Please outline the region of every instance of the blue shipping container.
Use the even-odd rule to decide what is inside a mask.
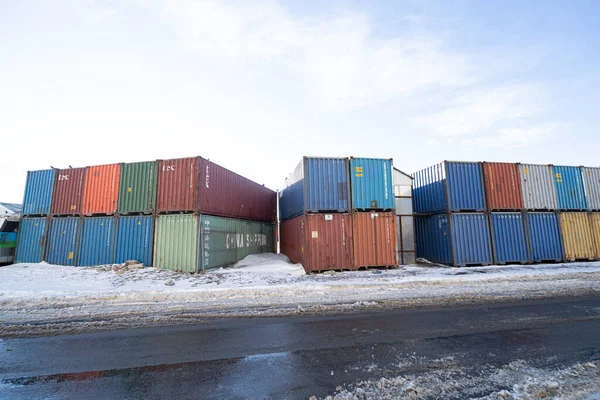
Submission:
[[[51,264],[75,266],[77,261],[77,253],[79,246],[80,237],[81,219],[77,217],[67,217],[65,218],[52,218],[50,221],[50,232],[48,236],[47,257],[47,262]]]
[[[41,170],[39,171],[29,171],[27,174],[22,215],[49,215],[51,206],[55,179],[55,170]]]
[[[352,158],[350,160],[352,203],[352,210],[391,210],[395,209],[395,199],[393,185],[392,159]]]
[[[89,218],[84,218],[83,223],[81,243],[77,260],[77,266],[92,266],[112,264],[114,259],[114,245],[116,233],[116,217],[91,217]]]
[[[529,245],[531,253],[531,260],[535,262],[560,261],[564,260],[564,256],[563,249],[561,232],[557,214],[549,212],[530,212],[526,214],[526,223],[529,241]]]
[[[515,263],[526,263],[530,259],[528,250],[527,239],[524,221],[523,214],[518,212],[499,212],[490,214],[490,219],[492,234],[492,246],[494,258],[494,262],[498,264]]]
[[[117,238],[115,246],[115,263],[123,263],[129,260],[136,260],[146,266],[152,266],[153,242],[153,234],[154,222],[152,216],[129,216],[127,217],[119,217],[117,227]]]
[[[18,237],[16,255],[16,263],[38,263],[44,261],[47,238],[48,219],[44,217],[39,217],[37,218],[25,218],[21,219],[18,232]]]
[[[448,214],[437,214],[429,216],[419,216],[415,218],[415,225],[417,241],[417,255],[430,261],[454,266],[487,265],[492,264],[492,255],[490,235],[487,216],[482,213],[452,213]]]
[[[454,162],[446,161],[414,173],[413,192],[415,213],[424,213],[474,211],[485,211],[485,203],[482,168],[480,162]]]
[[[553,173],[556,191],[558,205],[558,209],[567,210],[587,210],[587,204],[581,168],[579,167],[563,166],[553,166]]]
[[[328,211],[347,212],[350,208],[348,159],[344,158],[329,158],[305,157],[292,174],[285,189],[281,192],[279,202],[281,220],[287,220],[307,212],[323,212]]]

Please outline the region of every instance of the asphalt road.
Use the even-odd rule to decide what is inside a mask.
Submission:
[[[505,364],[516,359],[558,365],[600,359],[600,297],[570,300],[527,302],[493,306],[389,311],[375,313],[320,317],[220,320],[197,326],[112,331],[87,334],[0,340],[0,399],[134,399],[177,398],[212,399],[247,398],[298,399],[313,396],[324,397],[335,392],[338,386],[347,386],[361,380],[418,372],[436,368],[435,360],[450,359],[476,375],[479,366]]]

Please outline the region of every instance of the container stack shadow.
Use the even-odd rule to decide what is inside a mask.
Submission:
[[[394,267],[398,265],[398,236],[395,209],[392,160],[363,158],[330,158],[304,157],[286,181],[285,188],[279,194],[280,234],[281,252],[289,257],[292,262],[302,263],[307,273],[329,270],[353,270],[372,267]]]
[[[569,261],[588,261],[600,258],[600,212],[600,170],[595,168],[510,163],[470,162],[455,162],[447,161],[414,173],[414,200],[416,220],[417,256],[434,262],[456,266],[471,266],[497,264],[516,264]]]
[[[274,225],[276,214],[276,192],[200,157],[189,158],[28,172],[25,191],[23,216],[19,229],[16,262],[47,262],[52,264],[82,266],[102,265],[136,260],[145,265],[178,271],[201,272],[208,269],[232,264],[250,254],[275,251]]]

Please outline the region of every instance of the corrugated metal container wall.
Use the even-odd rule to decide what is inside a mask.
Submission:
[[[350,184],[348,168],[348,160],[344,158],[326,158],[304,157],[304,185],[305,211],[310,212],[333,211],[342,212],[346,212],[350,210],[350,196],[349,192]]]
[[[582,175],[580,167],[560,166],[553,166],[553,170],[557,197],[558,209],[567,210],[587,210],[587,205]]]
[[[94,217],[83,219],[82,236],[80,242],[80,246],[77,259],[77,266],[93,266],[111,264],[114,262],[114,245],[116,233],[116,217]]]
[[[156,208],[157,178],[158,173],[156,161],[150,162],[142,162],[126,164],[121,164],[120,184],[118,206],[118,214],[128,214],[137,213],[152,214]]]
[[[305,258],[304,248],[305,242],[305,216],[300,216],[281,222],[280,225],[280,252],[288,257],[291,262],[303,264],[304,268],[309,272]]]
[[[600,258],[600,213],[596,212],[589,213],[590,224],[594,238],[595,249],[596,251],[596,258]]]
[[[120,172],[120,164],[112,164],[108,165],[104,165],[88,167],[85,189],[83,213],[87,215],[98,214],[110,215],[116,212],[118,203]]]
[[[454,162],[446,161],[440,164],[427,168],[414,174],[413,196],[416,213],[431,213],[451,211],[457,212],[462,211],[485,211],[485,202],[481,164],[476,162]]]
[[[569,261],[582,260],[591,260],[597,257],[595,246],[594,238],[591,227],[590,220],[587,212],[571,212],[569,213],[560,213],[559,218],[563,242],[565,258]]]
[[[152,216],[119,216],[117,226],[117,238],[115,246],[115,263],[123,263],[129,260],[136,260],[146,266],[152,266],[154,223]]]
[[[351,158],[350,161],[352,202],[351,206],[353,210],[395,210],[395,200],[393,184],[392,159]]]
[[[50,220],[50,228],[48,238],[47,254],[46,261],[51,264],[75,266],[77,262],[77,253],[79,246],[81,223],[81,219],[77,217],[67,217],[65,218],[54,218]]]
[[[273,224],[236,219],[213,216],[201,215],[200,220],[201,231],[200,236],[200,247],[198,261],[198,271],[230,265],[239,261],[251,254],[256,254],[274,251],[273,242],[274,228]]]
[[[564,259],[563,248],[560,229],[557,214],[548,212],[530,212],[526,214],[527,229],[530,247],[530,255],[533,262],[561,261]]]
[[[521,210],[524,208],[523,201],[523,195],[521,187],[521,181],[517,164],[513,163],[492,163],[484,162],[482,166],[484,178],[487,206],[488,210]]]
[[[165,215],[157,217],[155,231],[153,267],[184,272],[197,272],[198,230],[199,228],[197,215],[186,214],[184,215]]]
[[[22,215],[46,215],[50,214],[56,171],[54,170],[41,170],[39,171],[28,171],[25,190]]]
[[[200,165],[199,204],[198,209],[200,213],[228,217],[268,222],[273,222],[276,218],[276,209],[277,193],[261,185],[235,173],[219,165],[201,158]]]
[[[279,192],[279,217],[281,221],[285,221],[303,214],[304,204],[304,197],[303,193],[304,189],[304,180],[296,182],[285,189]]]
[[[192,212],[197,210],[198,202],[199,156],[191,158],[187,158],[159,161],[157,204],[157,208],[158,212]]]
[[[553,210],[557,209],[556,193],[552,175],[552,171],[551,166],[546,165],[524,164],[518,164],[523,195],[524,208],[530,210]]]
[[[352,221],[353,249],[354,247],[353,257],[355,267],[388,266],[397,266],[397,245],[398,241],[397,236],[396,217],[394,212],[356,212],[351,214]]]
[[[45,258],[45,253],[47,238],[48,219],[44,217],[39,217],[37,218],[23,218],[20,222],[18,234],[18,240],[16,252],[16,263],[37,263],[42,262]]]
[[[498,264],[515,263],[525,263],[529,261],[529,254],[524,219],[522,213],[516,212],[501,212],[490,214],[490,220],[492,232],[492,246],[494,258],[494,262]]]
[[[481,213],[454,213],[450,214],[438,214],[430,216],[421,216],[416,218],[417,255],[430,261],[455,266],[484,265],[492,264],[492,255],[490,234],[487,215]]]
[[[593,210],[600,210],[600,168],[596,168],[582,167],[582,173],[585,190],[587,201],[588,209]]]
[[[51,215],[79,215],[82,213],[84,189],[86,177],[87,168],[75,168],[69,169],[58,170],[56,174],[51,211]]]

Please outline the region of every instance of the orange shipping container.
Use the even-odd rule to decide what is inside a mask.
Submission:
[[[523,197],[521,185],[521,180],[517,164],[513,163],[495,163],[483,162],[484,182],[487,203],[488,210],[520,210],[524,208],[523,203]]]
[[[87,215],[99,214],[108,215],[113,214],[117,210],[120,175],[120,164],[112,164],[108,165],[104,165],[88,167],[87,178],[85,187],[84,204],[83,213]]]
[[[396,217],[394,212],[356,212],[352,214],[353,233],[354,263],[357,268],[363,267],[386,266],[398,266],[397,255],[397,234]]]

